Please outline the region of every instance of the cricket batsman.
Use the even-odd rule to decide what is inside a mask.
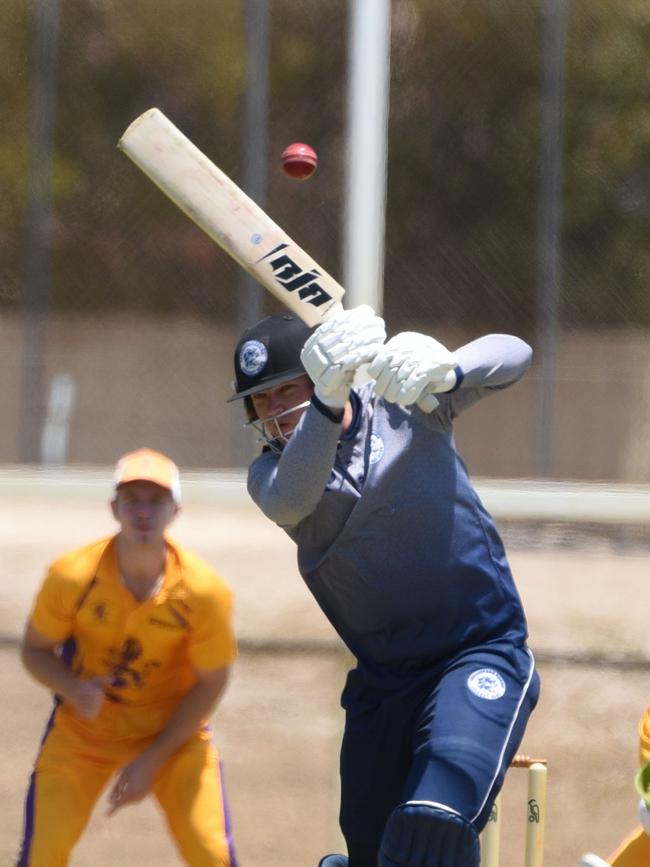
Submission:
[[[261,510],[296,542],[299,571],[327,618],[356,659],[341,697],[346,716],[340,759],[341,789],[340,822],[348,853],[324,856],[319,867],[479,867],[480,835],[538,698],[539,680],[527,641],[526,619],[497,528],[474,489],[454,442],[454,420],[477,402],[517,383],[531,363],[531,348],[517,337],[495,333],[481,337],[451,352],[435,338],[416,332],[401,332],[386,342],[384,321],[364,306],[333,315],[313,330],[290,314],[264,318],[243,333],[234,351],[235,391],[230,399],[243,401],[249,424],[258,431],[263,448],[248,470],[248,491]],[[364,364],[371,380],[354,387],[356,372]]]
[[[236,651],[232,627],[232,592],[207,563],[169,538],[166,530],[180,510],[180,484],[177,466],[166,456],[147,448],[126,454],[117,464],[111,509],[119,532],[61,556],[49,569],[32,608],[22,642],[22,660],[27,671],[54,694],[54,707],[45,729],[26,797],[23,837],[17,867],[65,867],[102,791],[110,782],[109,815],[153,793],[161,808],[182,860],[192,867],[236,867],[227,803],[221,775],[221,765],[208,722],[222,696]]]

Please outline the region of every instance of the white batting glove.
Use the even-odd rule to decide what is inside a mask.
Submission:
[[[347,402],[355,372],[359,366],[371,362],[386,338],[384,321],[368,305],[363,305],[345,312],[342,308],[329,315],[306,342],[301,352],[302,364],[314,384],[316,397],[331,408],[343,408]]]
[[[368,370],[368,374],[376,380],[375,393],[388,401],[406,406],[416,403],[424,412],[429,412],[436,408],[438,402],[434,394],[451,390],[456,384],[457,378],[454,368],[458,365],[455,356],[434,338],[415,332],[402,332],[387,342],[376,355]]]

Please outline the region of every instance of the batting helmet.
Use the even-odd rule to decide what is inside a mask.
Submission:
[[[313,331],[302,320],[291,314],[281,314],[267,317],[247,330],[241,336],[234,351],[235,389],[228,402],[247,397],[257,392],[276,386],[305,374],[305,370],[300,359],[300,354],[304,344]]]

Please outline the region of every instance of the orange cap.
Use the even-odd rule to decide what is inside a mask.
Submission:
[[[163,454],[148,448],[142,448],[122,456],[117,463],[114,475],[114,484],[115,490],[124,484],[135,481],[148,481],[156,484],[170,491],[176,504],[180,503],[181,496],[179,472],[176,464]]]

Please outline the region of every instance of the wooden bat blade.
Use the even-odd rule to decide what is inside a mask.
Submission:
[[[274,222],[271,218],[204,154],[157,108],[152,108],[133,121],[119,140],[118,147],[191,219],[263,286],[310,326],[318,324],[330,308],[342,299],[344,288],[326,272]]]

